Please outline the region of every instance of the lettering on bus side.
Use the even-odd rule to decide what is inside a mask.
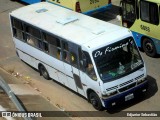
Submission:
[[[100,1],[98,0],[90,0],[90,4],[94,4]]]
[[[140,25],[140,27],[141,29],[146,31],[149,32],[150,32],[150,27],[144,25]]]
[[[60,3],[60,0],[51,0],[54,1],[58,3]]]

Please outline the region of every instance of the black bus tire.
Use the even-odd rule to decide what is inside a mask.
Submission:
[[[144,38],[143,41],[143,49],[146,54],[151,57],[155,57],[157,53],[156,50],[156,48],[153,41],[152,40],[148,38]]]
[[[42,75],[45,79],[49,80],[50,78],[50,77],[46,68],[42,65],[40,65],[39,68],[40,75]]]
[[[92,105],[95,109],[100,111],[104,109],[103,108],[101,101],[99,97],[95,92],[91,92],[89,96],[89,101],[90,101]]]

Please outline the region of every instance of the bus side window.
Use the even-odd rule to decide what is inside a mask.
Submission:
[[[81,49],[78,50],[79,54],[78,52],[79,56],[79,63],[80,71],[81,69],[84,73],[85,72],[85,68],[84,61],[83,61],[85,58],[85,56]]]
[[[140,8],[141,12],[140,11],[141,15],[141,20],[148,22],[152,24],[158,25],[159,23],[158,7],[158,5],[157,4],[145,1],[141,1],[140,3],[141,9]]]
[[[69,45],[68,49],[69,48],[70,55],[70,59],[71,65],[77,68],[79,68],[78,59],[79,55],[79,51],[77,51],[81,48],[79,46],[73,43],[69,42],[68,46]]]
[[[44,42],[43,43],[43,50],[48,53],[49,51],[48,43]]]
[[[66,41],[62,41],[62,48],[63,54],[62,52],[63,60],[64,61],[68,63],[70,63],[70,55],[69,51],[68,44]]]
[[[31,26],[27,25],[26,26],[26,31],[28,34],[33,36],[34,37],[41,39],[41,37],[40,30],[37,29]]]
[[[53,35],[51,35],[47,33],[43,33],[43,36],[45,43],[46,41],[45,45],[45,49],[48,49],[50,55],[58,59],[62,59],[61,54],[61,47],[60,40],[56,37]]]
[[[19,39],[20,40],[24,41],[24,34],[22,22],[16,19],[12,18],[12,22],[13,32],[13,36]]]
[[[33,36],[27,35],[27,43],[33,46],[37,47],[38,45],[38,43],[37,38],[36,40]]]
[[[31,26],[27,25],[25,25],[26,29],[26,33],[27,35],[26,34],[27,43],[33,46],[41,49],[41,46],[42,48],[40,41],[41,43],[40,39],[41,41],[41,35],[39,30]]]
[[[61,60],[62,60],[62,53],[60,49],[57,50],[57,54],[56,54],[58,59]]]
[[[97,79],[96,73],[95,72],[94,67],[89,54],[88,52],[83,51],[85,58],[84,58],[86,63],[85,70],[86,73],[91,79],[96,81]]]
[[[69,53],[72,54],[70,56],[71,64],[76,67],[78,67],[77,54],[76,54],[73,52]]]

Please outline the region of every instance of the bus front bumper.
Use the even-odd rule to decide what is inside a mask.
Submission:
[[[127,91],[116,95],[112,97],[110,97],[106,99],[102,98],[103,102],[104,102],[105,108],[110,108],[116,105],[122,104],[122,103],[130,101],[130,100],[138,97],[138,95],[142,94],[147,91],[148,85],[147,79],[145,82]]]

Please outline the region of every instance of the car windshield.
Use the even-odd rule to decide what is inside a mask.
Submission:
[[[94,51],[92,54],[97,68],[98,74],[99,72],[100,78],[104,81],[110,81],[124,76],[130,73],[135,71],[135,70],[139,69],[143,66],[143,62],[141,57],[139,53],[135,43],[132,37],[130,37],[123,40],[109,45]]]

